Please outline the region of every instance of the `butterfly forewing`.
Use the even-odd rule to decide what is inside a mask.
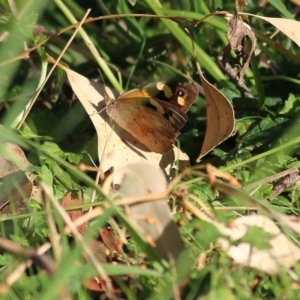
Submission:
[[[199,92],[198,87],[194,83],[171,81],[160,81],[145,85],[141,87],[131,90],[119,96],[118,99],[133,98],[142,98],[140,97],[149,98],[155,98],[168,103],[171,103],[176,106],[182,111],[187,112],[197,97]]]

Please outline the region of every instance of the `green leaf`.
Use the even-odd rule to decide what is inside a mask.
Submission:
[[[51,171],[46,165],[42,165],[38,171],[38,174],[41,180],[43,180],[47,185],[51,187],[53,184],[53,175]]]
[[[29,245],[28,240],[25,238],[17,235],[11,234],[10,237],[10,239],[16,243],[21,245],[24,246],[28,247]]]
[[[296,102],[296,98],[295,95],[291,94],[289,94],[289,96],[287,100],[286,99],[283,109],[278,113],[282,114],[286,114],[293,110],[295,102]]]
[[[32,41],[34,39],[33,36],[34,27],[37,21],[38,16],[35,12],[32,12],[25,14],[21,17],[23,18],[18,19],[18,27],[23,36]]]
[[[50,166],[50,167],[55,179],[62,183],[66,188],[68,190],[73,190],[77,188],[78,188],[78,186],[72,179],[70,175],[59,166],[55,163]]]
[[[255,226],[250,226],[252,227],[248,227],[247,231],[243,238],[238,243],[242,242],[251,244],[251,246],[255,247],[262,250],[267,249],[271,249],[272,245],[271,247],[270,241],[274,236],[275,235],[265,232],[262,228]]]

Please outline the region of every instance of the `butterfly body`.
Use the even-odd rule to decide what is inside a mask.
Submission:
[[[187,121],[186,113],[198,95],[198,88],[193,84],[185,82],[176,82],[172,81],[166,82],[161,81],[149,84],[126,92],[115,99],[107,97],[106,102],[107,106],[106,110],[111,119],[120,127],[128,133],[134,140],[143,145],[143,150],[160,153],[166,153],[170,151],[180,130]]]

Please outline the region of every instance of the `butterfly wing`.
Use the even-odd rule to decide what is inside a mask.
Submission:
[[[186,111],[188,110],[196,98],[199,91],[196,85],[185,82],[165,81],[161,81],[148,84],[144,86],[129,91],[121,95],[116,99],[107,99],[107,113],[116,123],[133,137],[137,141],[144,145],[147,150],[159,153],[165,153],[170,151],[180,130],[187,121]]]
[[[117,124],[131,135],[135,139],[145,146],[145,148],[149,151],[160,153],[165,153],[171,150],[180,129],[185,123],[187,119],[185,112],[180,111],[173,105],[157,99],[139,98],[118,98],[118,99],[110,101],[107,107],[107,113]]]

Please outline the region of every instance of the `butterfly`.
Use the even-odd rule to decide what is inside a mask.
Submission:
[[[171,81],[158,81],[131,90],[122,94],[115,99],[113,99],[108,96],[105,97],[106,107],[106,111],[108,115],[123,131],[127,141],[143,150],[153,152],[164,154],[171,150],[180,130],[187,121],[187,117],[186,113],[189,109],[197,97],[200,89],[194,83]]]

